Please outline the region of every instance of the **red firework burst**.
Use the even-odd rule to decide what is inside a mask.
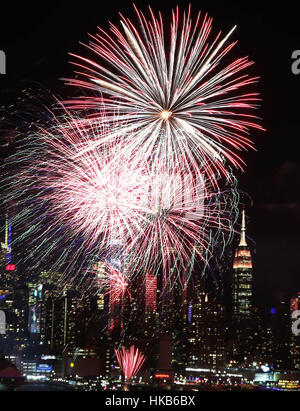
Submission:
[[[126,382],[135,377],[138,373],[143,365],[145,361],[145,357],[139,350],[133,346],[128,350],[123,347],[119,350],[115,349],[115,353],[121,370]]]

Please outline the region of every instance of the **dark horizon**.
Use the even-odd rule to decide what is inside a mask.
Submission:
[[[300,246],[300,195],[298,191],[300,176],[300,162],[297,141],[299,116],[298,89],[300,78],[292,73],[292,52],[300,48],[300,36],[298,26],[298,16],[296,7],[269,6],[256,2],[240,5],[237,1],[219,2],[167,1],[163,3],[156,1],[142,2],[136,0],[135,5],[145,10],[149,2],[155,11],[161,10],[165,16],[177,3],[183,11],[191,2],[193,14],[201,10],[214,18],[214,28],[227,31],[237,24],[238,28],[233,38],[239,42],[235,52],[237,57],[248,55],[255,63],[252,73],[261,77],[259,87],[263,101],[259,115],[267,131],[253,136],[257,151],[243,153],[246,165],[244,173],[236,172],[239,182],[239,189],[247,193],[253,199],[253,208],[249,199],[247,210],[248,218],[248,235],[255,243],[254,276],[257,304],[265,308],[273,307],[282,295],[289,297],[300,291],[300,263],[298,257]],[[7,76],[0,76],[0,106],[14,104],[23,89],[42,87],[67,98],[70,89],[59,79],[72,75],[72,67],[69,63],[69,52],[81,53],[86,49],[78,43],[88,41],[88,33],[95,33],[98,25],[108,29],[108,20],[118,24],[118,11],[129,17],[133,17],[132,0],[96,5],[90,1],[80,7],[50,3],[47,7],[40,5],[8,6],[6,23],[0,27],[0,50],[4,50],[7,55]],[[4,155],[6,149],[2,147]]]

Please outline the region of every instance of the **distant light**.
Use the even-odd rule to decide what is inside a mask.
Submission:
[[[41,359],[44,360],[55,360],[56,358],[56,356],[52,356],[45,355],[41,356]]]
[[[74,368],[75,366],[76,365],[72,362],[70,365],[71,368]]]
[[[36,370],[42,372],[51,373],[53,371],[53,367],[51,365],[45,364],[39,364],[38,366],[37,364]]]
[[[155,378],[158,379],[169,379],[170,377],[170,375],[164,374],[159,374],[155,375]]]
[[[271,372],[270,371],[270,367],[266,365],[262,365],[264,366],[261,366],[262,371],[265,373]]]
[[[213,371],[209,369],[197,368],[186,368],[186,371],[197,372],[211,372]]]
[[[277,309],[276,308],[272,308],[271,311],[272,316],[273,315],[277,314]]]
[[[15,271],[16,267],[16,265],[7,265],[6,267],[6,271]]]

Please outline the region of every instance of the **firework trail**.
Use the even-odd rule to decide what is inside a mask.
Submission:
[[[246,70],[253,64],[247,57],[234,59],[230,63],[226,63],[236,42],[227,44],[235,28],[223,36],[221,32],[213,36],[212,31],[212,19],[199,13],[195,21],[192,20],[190,7],[180,19],[178,8],[172,12],[172,19],[169,36],[165,36],[166,28],[160,13],[157,18],[151,9],[149,19],[135,8],[139,27],[135,27],[131,21],[121,15],[121,28],[112,25],[110,34],[101,29],[91,40],[87,47],[95,55],[93,59],[73,55],[76,59],[76,79],[67,79],[68,84],[95,92],[94,95],[76,98],[67,102],[70,108],[89,110],[89,121],[99,121],[99,107],[105,103],[108,122],[118,113],[118,122],[127,141],[126,149],[145,157],[156,164],[168,163],[170,168],[175,169],[179,163],[196,174],[204,174],[215,184],[219,173],[230,179],[226,163],[241,168],[244,163],[238,153],[245,149],[254,148],[249,133],[252,129],[263,130],[257,121],[257,117],[249,113],[258,106],[258,93],[247,89],[259,80],[249,75]]]
[[[143,365],[145,361],[145,356],[136,348],[133,345],[128,351],[123,347],[119,350],[115,350],[116,357],[126,382],[130,381],[133,378],[137,375]]]

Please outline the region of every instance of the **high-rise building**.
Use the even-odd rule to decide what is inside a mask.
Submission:
[[[155,275],[147,273],[146,277],[145,286],[146,287],[145,294],[145,313],[147,314],[151,314],[156,313],[157,309],[157,278]]]
[[[28,324],[30,329],[31,337],[35,337],[39,336],[41,344],[50,349],[54,349],[54,340],[56,333],[62,332],[58,329],[54,330],[57,323],[55,317],[56,313],[55,306],[56,299],[58,298],[58,285],[61,278],[61,274],[46,271],[42,271],[37,279],[33,280],[28,284],[29,290],[29,315]]]
[[[224,307],[211,296],[203,292],[198,288],[194,293],[193,298],[190,303],[189,310],[189,345],[188,349],[189,355],[188,365],[190,366],[214,369],[219,369],[225,366],[225,334],[226,330],[225,311]]]
[[[252,337],[250,343],[252,344],[251,351],[251,359],[250,357],[247,365],[252,367],[254,363],[259,367],[268,364],[273,364],[274,338],[273,331],[271,327],[270,320],[265,318],[257,307],[253,307],[252,322]],[[271,315],[272,317],[274,314],[274,310],[272,310]]]
[[[246,214],[244,209],[242,215],[242,220],[241,237],[240,242],[235,254],[233,269],[232,290],[232,307],[233,311],[232,314],[234,321],[238,321],[248,319],[251,317],[252,300],[252,272],[253,268],[251,252],[246,239]]]
[[[291,365],[290,351],[291,337],[291,326],[290,307],[290,303],[288,299],[283,295],[281,295],[276,306],[272,309],[272,313],[269,320],[269,325],[272,332],[272,364],[275,370],[285,370],[290,369]]]
[[[97,303],[98,309],[102,312],[104,312],[105,308],[105,291],[102,289],[104,280],[105,280],[106,274],[106,267],[105,263],[100,261],[93,267],[94,271],[95,271],[96,281],[99,286],[99,290],[97,293]]]
[[[109,300],[109,290],[107,284],[108,269],[106,262],[100,261],[92,266],[91,274],[91,281],[93,285],[92,288],[87,296],[87,298],[90,299],[88,295],[93,295],[95,296],[97,309],[96,309],[94,314],[97,318],[96,319],[97,325],[97,329],[100,330],[99,335],[100,340],[99,343],[106,343],[108,335],[109,311],[110,307]]]
[[[5,243],[1,242],[0,265],[0,288],[8,288],[12,290],[18,283],[20,279],[16,265],[13,261],[11,243],[12,245],[12,222],[8,215],[6,215],[5,224],[5,238],[4,242]]]
[[[16,266],[13,262],[11,243],[12,241],[12,222],[8,215],[6,215],[5,224],[5,238],[4,243],[1,243],[0,268],[0,309],[5,313],[6,321],[6,333],[0,339],[0,344],[4,352],[9,355],[18,355],[24,350],[27,333],[27,289],[25,285],[20,282],[20,277]]]
[[[28,330],[30,335],[36,337],[40,335],[40,331],[41,309],[41,305],[43,294],[43,285],[32,281],[27,284],[28,290]]]
[[[7,258],[8,250],[8,220],[6,215],[5,228],[5,238],[3,243],[1,240],[0,245],[1,245],[0,252],[0,263],[1,271],[7,265],[7,261],[8,257]]]
[[[120,336],[122,332],[123,328],[124,312],[124,294],[123,290],[128,286],[123,284],[119,287],[120,284],[117,284],[112,281],[108,286],[109,296],[109,308],[108,329],[110,338],[114,341],[120,341]],[[117,240],[111,241],[108,262],[106,266],[107,271],[107,275],[117,276],[120,275],[120,279],[123,273],[127,274],[126,273],[127,267],[127,263],[126,254],[123,247],[122,243]]]
[[[11,264],[12,260],[12,251],[11,247],[12,241],[12,222],[8,215],[6,215],[5,218],[5,227],[4,242],[0,243],[1,246],[0,251],[0,263],[1,267],[7,266],[7,265]]]
[[[12,252],[11,248],[12,240],[12,222],[11,218],[7,215],[6,214],[6,219],[5,238],[5,243],[7,252],[6,257],[6,262],[7,264],[11,264],[12,260]]]
[[[167,334],[161,334],[157,339],[153,341],[154,343],[154,351],[153,355],[154,359],[154,365],[158,374],[157,377],[164,375],[163,379],[169,379],[173,378],[173,373],[174,375],[172,364],[172,336]]]
[[[153,275],[154,274],[147,273],[145,278],[144,287],[144,303],[140,300],[138,300],[137,309],[140,315],[144,317],[144,337],[152,337],[157,332],[158,328],[158,307],[157,303],[158,293],[158,285],[157,276]],[[144,313],[141,312],[144,311]]]
[[[173,282],[173,286],[168,289],[167,287],[160,288],[158,295],[159,300],[158,301],[159,312],[158,323],[158,330],[161,335],[169,335],[172,340],[172,363],[175,368],[179,369],[184,367],[186,360],[186,352],[187,336],[185,324],[186,317],[185,312],[186,305],[185,304],[185,289],[182,284],[178,279]]]
[[[252,288],[253,270],[252,255],[246,239],[246,214],[244,209],[242,215],[241,237],[240,242],[235,254],[233,266],[232,287],[232,313],[231,334],[232,340],[230,357],[235,360],[241,365],[248,366],[252,359],[251,354],[253,350],[253,333]]]
[[[88,324],[93,320],[93,313],[97,311],[97,295],[93,300],[89,298],[83,299],[81,293],[72,288],[61,290],[57,286],[61,274],[43,272],[38,280],[42,283],[36,290],[41,290],[40,315],[40,323],[41,343],[47,347],[54,354],[61,354],[66,348],[70,349],[79,347],[84,349],[89,335],[88,328]]]

